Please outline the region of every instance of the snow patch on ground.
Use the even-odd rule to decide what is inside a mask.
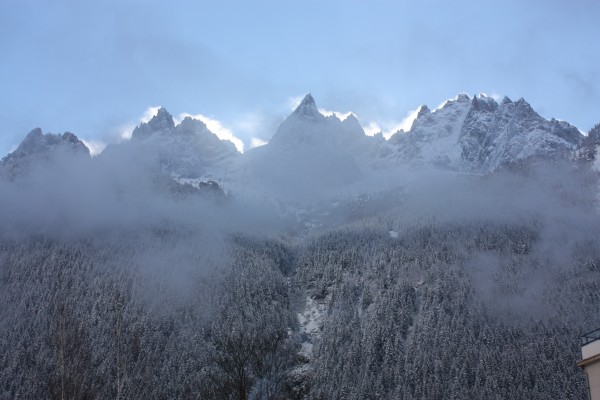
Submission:
[[[330,296],[327,296],[323,301],[316,300],[308,296],[306,299],[305,307],[303,311],[298,313],[297,316],[300,327],[300,335],[302,339],[300,354],[308,359],[311,359],[314,342],[320,338],[323,322],[324,315],[326,311],[326,306],[329,300]]]

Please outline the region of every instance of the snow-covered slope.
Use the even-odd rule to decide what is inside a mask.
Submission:
[[[73,133],[67,132],[63,134],[43,134],[41,128],[35,128],[28,134],[15,151],[10,153],[0,161],[0,168],[3,174],[11,179],[20,174],[25,172],[34,164],[42,162],[63,161],[67,161],[74,158],[90,158],[90,152],[84,143],[80,140]]]
[[[431,112],[427,106],[421,106],[417,117],[408,133],[399,131],[390,138],[389,142],[396,150],[394,156],[398,158],[400,163],[409,163],[413,166],[419,167],[425,165],[436,166],[454,169],[458,169],[461,156],[461,149],[459,145],[459,138],[464,121],[469,111],[471,101],[467,95],[461,94],[454,100],[447,101],[441,108]]]
[[[350,150],[366,143],[367,139],[363,130],[355,116],[351,114],[343,121],[334,115],[326,117],[318,111],[314,98],[308,93],[294,112],[283,121],[270,141],[269,146],[281,149],[290,149],[330,146],[335,146],[343,149]]]
[[[534,111],[523,98],[515,102],[505,97],[499,105],[493,98],[481,95],[470,98],[462,93],[454,100],[447,101],[441,108],[431,112],[423,105],[409,132],[397,132],[389,141],[396,148],[394,155],[399,162],[414,166],[431,165],[456,170],[480,173],[487,173],[509,163],[530,158],[569,157],[581,144],[583,137],[578,129],[566,122],[553,119],[547,120]]]
[[[343,121],[336,116],[325,116],[319,113],[313,98],[309,93],[294,112],[283,121],[268,144],[249,151],[242,157],[233,175],[232,179],[243,184],[247,188],[263,191],[275,191],[282,197],[300,199],[304,197],[313,197],[328,193],[355,182],[368,175],[368,166],[370,155],[374,153],[377,143],[375,139],[366,136],[356,117],[351,115]]]
[[[206,174],[209,169],[215,167],[220,167],[229,160],[239,155],[233,143],[220,139],[201,121],[187,117],[179,124],[175,125],[173,118],[165,108],[160,108],[157,114],[149,122],[140,124],[133,131],[131,141],[110,146],[102,153],[101,158],[114,159],[125,163],[129,160],[139,164],[143,164],[174,176],[185,178],[198,178]]]
[[[566,122],[553,119],[547,120],[534,111],[530,105],[522,98],[514,102],[505,97],[499,105],[491,98],[480,98],[474,97],[468,114],[463,125],[459,140],[462,150],[461,158],[465,169],[485,172],[492,171],[500,166],[519,160],[534,158],[570,157],[571,153],[581,144],[583,137],[578,129]]]

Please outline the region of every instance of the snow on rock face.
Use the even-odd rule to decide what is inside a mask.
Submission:
[[[414,166],[429,165],[451,169],[480,173],[490,172],[503,165],[519,160],[534,158],[566,157],[579,147],[583,139],[577,128],[563,121],[547,120],[537,114],[525,100],[512,101],[505,97],[499,105],[493,98],[481,95],[470,98],[466,95],[459,95],[456,99],[446,102],[443,107],[432,112],[424,105],[420,110],[418,116],[408,133],[398,132],[390,139],[390,143],[396,147],[396,156],[400,161]]]
[[[390,138],[390,142],[398,151],[397,156],[401,162],[408,162],[417,166],[423,164],[446,167],[453,169],[458,168],[461,153],[458,143],[461,128],[470,106],[470,98],[466,95],[460,95],[454,100],[447,101],[442,108],[431,112],[427,106],[422,106],[409,132],[405,133],[401,131],[396,133]]]
[[[148,123],[142,123],[135,128],[132,134],[132,140],[141,140],[146,139],[156,133],[161,133],[166,134],[172,132],[175,126],[172,116],[165,108],[161,107],[158,111],[156,116],[154,116]]]
[[[479,172],[488,172],[513,161],[536,157],[547,158],[558,156],[568,156],[580,145],[583,138],[577,128],[565,122],[554,120],[546,120],[534,111],[528,103],[522,98],[513,103],[506,97],[499,106],[492,98],[484,103],[474,97],[471,107],[462,127],[459,142],[462,149],[462,158],[464,169]]]
[[[352,114],[343,121],[334,115],[327,117],[319,113],[313,97],[309,93],[296,108],[280,125],[269,143],[246,153],[237,169],[239,175],[236,179],[254,187],[258,185],[267,190],[274,189],[280,194],[297,199],[317,193],[324,193],[340,186],[351,184],[365,176],[365,166],[373,153],[373,147],[377,143],[376,139],[367,137],[357,119]]]
[[[149,122],[140,124],[133,130],[131,143],[109,146],[106,157],[117,157],[121,154],[124,158],[131,157],[137,157],[153,164],[158,163],[158,168],[163,171],[176,176],[196,178],[201,176],[206,172],[206,168],[216,165],[239,154],[234,144],[228,141],[219,139],[202,121],[187,117],[178,125],[174,123],[173,118],[165,108],[160,108],[157,114]]]
[[[35,128],[28,134],[15,151],[6,156],[2,161],[18,158],[49,153],[59,148],[76,153],[80,153],[90,155],[89,149],[73,133],[67,132],[62,135],[58,134],[43,134],[41,128]]]
[[[299,146],[326,145],[333,145],[347,148],[359,145],[365,142],[366,136],[356,117],[351,115],[343,121],[334,115],[326,117],[319,112],[311,94],[307,94],[294,112],[283,121],[270,141],[268,145],[281,147],[292,148]]]
[[[349,187],[353,190],[368,181],[390,181],[387,177],[411,168],[433,167],[456,171],[486,173],[516,161],[537,158],[574,157],[589,161],[595,160],[600,140],[600,128],[596,127],[585,140],[576,128],[566,122],[542,118],[523,98],[515,102],[506,97],[499,103],[490,97],[479,95],[472,98],[463,93],[434,111],[422,105],[408,133],[400,130],[387,142],[381,135],[368,138],[354,114],[342,120],[335,115],[325,116],[320,114],[312,94],[307,94],[299,105],[280,125],[268,144],[240,156],[233,143],[220,139],[201,121],[187,117],[177,126],[167,110],[161,107],[151,120],[136,127],[129,142],[111,145],[97,158],[125,168],[136,166],[143,170],[159,171],[176,177],[194,179],[216,179],[221,183],[227,182],[231,188],[271,192],[289,198],[313,198],[317,194],[337,196],[339,189]],[[3,159],[0,164],[14,167],[23,164],[23,159],[46,157],[58,150],[90,156],[87,148],[74,134],[44,135],[39,128],[29,133],[17,150]]]
[[[66,131],[63,135],[57,134],[43,134],[41,128],[35,128],[28,134],[15,151],[9,154],[0,161],[0,167],[2,167],[2,173],[7,175],[11,179],[20,174],[26,172],[33,163],[59,159],[63,161],[67,161],[76,158],[90,158],[90,152],[86,145],[72,133]]]
[[[299,105],[294,111],[293,115],[298,116],[303,118],[316,119],[323,117],[318,111],[315,101],[312,95],[309,92],[303,99]]]

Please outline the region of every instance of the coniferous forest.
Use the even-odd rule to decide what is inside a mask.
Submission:
[[[0,246],[2,322],[0,385],[3,398],[95,399],[100,398],[297,399],[421,399],[476,398],[581,399],[587,394],[584,376],[575,365],[579,356],[578,334],[599,324],[600,247],[594,238],[570,242],[573,254],[559,256],[545,243],[543,222],[533,221],[510,224],[486,221],[455,223],[430,222],[400,229],[393,235],[377,221],[354,224],[300,240],[236,234],[228,236],[221,248],[206,249],[202,232],[161,227],[144,231],[74,238],[37,235],[24,238],[3,237]]]

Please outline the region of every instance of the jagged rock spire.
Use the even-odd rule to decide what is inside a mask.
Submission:
[[[160,107],[156,115],[146,123],[142,123],[135,128],[132,134],[132,139],[144,139],[150,136],[156,132],[167,133],[172,131],[175,127],[172,115],[163,107]]]
[[[293,114],[298,116],[312,118],[322,117],[318,110],[314,98],[309,92],[303,99],[299,105],[295,110]]]

